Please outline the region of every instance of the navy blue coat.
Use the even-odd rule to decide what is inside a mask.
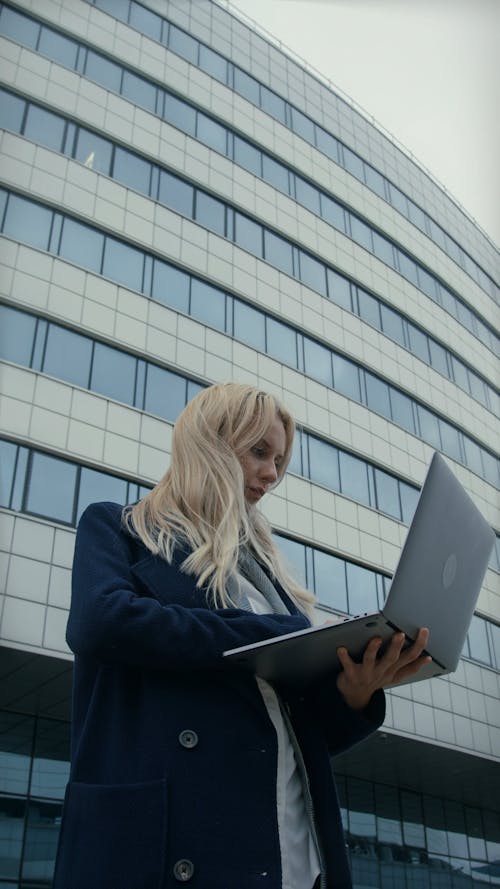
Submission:
[[[109,503],[91,505],[82,516],[76,539],[72,600],[67,632],[68,643],[75,654],[71,772],[64,805],[54,889],[172,889],[185,881],[193,889],[281,889],[281,865],[276,810],[277,738],[253,676],[223,664],[222,651],[308,626],[308,621],[278,586],[291,615],[256,615],[238,609],[210,610],[204,592],[196,589],[193,577],[180,572],[178,565],[186,555],[179,552],[172,565],[153,555],[121,528],[121,506]],[[302,751],[312,794],[328,889],[347,889],[351,886],[338,803],[328,758],[367,736],[383,722],[384,693],[377,693],[362,716],[346,706],[331,675],[300,694],[280,688]]]

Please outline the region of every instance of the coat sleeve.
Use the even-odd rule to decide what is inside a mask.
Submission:
[[[353,710],[346,702],[338,689],[336,683],[337,673],[325,677],[309,688],[303,699],[304,704],[325,734],[329,751],[332,756],[343,752],[364,739],[378,729],[385,719],[385,693],[381,690],[375,692],[366,708],[361,712]]]
[[[255,615],[239,609],[211,610],[207,608],[193,608],[175,604],[164,605],[157,598],[140,594],[131,567],[130,543],[117,518],[117,507],[112,504],[92,504],[82,516],[77,533],[73,566],[72,599],[66,637],[69,646],[76,655],[83,655],[104,663],[126,664],[152,669],[192,670],[203,668],[222,668],[222,651],[308,627],[310,621],[303,615]],[[165,577],[185,581],[185,576],[170,565]]]

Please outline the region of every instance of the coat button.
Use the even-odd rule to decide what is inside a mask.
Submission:
[[[198,743],[198,736],[196,732],[192,730],[183,730],[179,735],[179,741],[181,745],[185,748],[190,749],[194,748]]]
[[[181,882],[185,882],[189,881],[192,877],[194,873],[194,864],[189,860],[183,859],[176,862],[174,866],[173,871],[175,879]]]

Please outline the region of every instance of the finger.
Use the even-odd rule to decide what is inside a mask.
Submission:
[[[395,684],[403,681],[418,673],[424,666],[432,662],[432,656],[424,656],[419,658],[419,659],[408,664],[396,671],[391,681],[391,684]]]
[[[422,654],[427,645],[429,637],[429,632],[428,628],[421,628],[418,633],[414,642],[404,653],[404,658],[408,663],[417,660]]]
[[[382,658],[380,663],[385,667],[392,665],[398,662],[401,656],[401,652],[405,641],[405,633],[399,632],[393,635],[389,644]]]
[[[342,667],[343,667],[344,671],[350,671],[354,665],[354,663],[345,647],[339,647],[337,650],[337,655]]]
[[[368,644],[363,655],[363,664],[367,666],[372,667],[375,663],[377,659],[378,654],[382,644],[382,639],[379,637],[373,637]]]

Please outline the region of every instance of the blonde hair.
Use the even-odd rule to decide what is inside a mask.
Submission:
[[[124,525],[153,553],[171,562],[176,545],[185,545],[191,552],[182,564],[182,570],[195,576],[197,587],[206,587],[208,603],[222,608],[234,605],[226,590],[227,577],[236,571],[239,547],[245,543],[303,610],[310,611],[315,598],[290,576],[274,543],[269,523],[256,507],[247,503],[244,496],[244,478],[240,460],[245,453],[262,439],[278,416],[285,430],[286,445],[275,486],[282,480],[291,457],[295,430],[293,418],[274,396],[244,384],[226,383],[214,385],[201,391],[184,408],[174,426],[170,467],[152,491],[134,505],[125,507],[123,514]]]

